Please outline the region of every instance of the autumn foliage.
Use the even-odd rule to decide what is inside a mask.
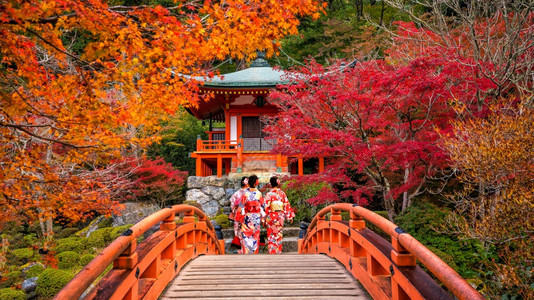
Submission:
[[[97,174],[87,174],[88,170],[108,170],[107,165],[121,156],[141,157],[143,148],[158,138],[153,133],[160,121],[183,105],[195,105],[199,100],[195,93],[197,84],[180,75],[208,75],[203,66],[216,59],[253,56],[258,48],[272,54],[279,39],[290,33],[295,33],[299,15],[317,15],[321,9],[315,0],[225,1],[175,1],[171,6],[151,5],[128,6],[124,5],[109,6],[107,1],[21,1],[13,0],[0,3],[0,188],[1,220],[23,220],[50,219],[60,214],[74,220],[79,219],[79,212],[90,209],[103,213],[118,213],[119,205],[106,193],[112,193]]]
[[[455,210],[443,221],[441,231],[463,239],[476,239],[484,248],[486,265],[476,270],[484,280],[484,294],[491,298],[514,295],[529,299],[534,295],[531,283],[533,277],[533,196],[532,117],[534,53],[534,16],[527,1],[506,1],[497,3],[488,1],[417,1],[418,6],[425,6],[432,14],[416,15],[410,1],[387,0],[388,4],[408,13],[416,22],[397,22],[384,58],[365,61],[346,62],[327,68],[312,63],[288,76],[291,83],[279,89],[269,100],[281,109],[281,113],[270,120],[268,132],[273,140],[279,142],[274,151],[294,157],[326,157],[328,165],[321,178],[338,189],[323,195],[322,201],[379,202],[378,207],[385,208],[391,220],[405,210],[424,193],[434,201],[445,201]]]
[[[271,101],[280,107],[282,112],[272,120],[267,130],[275,138],[282,141],[274,149],[288,156],[329,157],[338,167],[330,168],[328,172],[343,170],[360,174],[364,177],[351,182],[356,185],[354,199],[342,197],[352,202],[362,196],[368,200],[378,191],[391,218],[409,207],[414,197],[424,192],[428,179],[436,175],[447,166],[447,153],[438,147],[439,131],[450,131],[450,121],[456,114],[451,104],[454,100],[453,95],[462,95],[461,100],[467,107],[471,105],[467,99],[472,99],[477,91],[492,88],[490,80],[482,80],[472,77],[473,68],[462,62],[452,63],[439,55],[428,53],[406,63],[393,63],[381,60],[358,63],[348,67],[337,65],[329,70],[313,64],[307,69],[303,69],[293,84],[285,87],[283,91],[271,94]],[[339,177],[346,186],[348,181],[339,174],[333,173],[327,176]]]

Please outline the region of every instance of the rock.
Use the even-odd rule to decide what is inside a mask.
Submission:
[[[36,265],[39,265],[43,267],[44,270],[45,268],[44,264],[43,264],[39,262],[30,262],[32,263],[28,263],[25,267],[21,269],[22,274],[25,276],[26,276],[26,274],[30,268]]]
[[[198,203],[204,203],[209,201],[210,199],[210,197],[202,192],[201,190],[197,189],[191,189],[186,192],[186,201],[194,201]]]
[[[206,203],[201,203],[202,207],[202,209],[206,215],[208,215],[209,218],[213,218],[218,212],[220,208],[218,202],[213,200]]]
[[[189,178],[188,176],[187,185],[188,189],[198,189],[203,187],[204,185],[204,179],[205,177],[190,176]]]
[[[98,223],[104,220],[105,216],[101,215],[102,216],[99,216],[94,220],[85,228],[81,231],[79,233],[87,238],[93,232],[98,229]]]
[[[224,187],[227,181],[227,179],[223,177],[219,178],[216,176],[208,176],[210,177],[206,177],[208,182],[207,182],[206,186],[208,185],[220,187]]]
[[[36,290],[37,285],[37,281],[38,277],[31,277],[33,278],[29,278],[23,281],[21,287],[23,291],[27,294],[29,294]]]
[[[237,189],[231,188],[227,188],[225,191],[225,197],[228,199],[230,199],[233,194],[239,190]]]
[[[201,189],[202,192],[207,195],[211,195],[214,200],[219,200],[225,196],[225,192],[223,188],[222,187],[210,186],[206,186]]]
[[[124,225],[129,224],[135,224],[150,215],[160,210],[161,208],[160,206],[154,203],[140,202],[125,202],[125,208],[120,215],[113,215],[113,219],[112,226],[115,227]]]
[[[190,201],[194,201],[200,204],[202,207],[203,212],[211,218],[211,217],[215,216],[219,209],[219,206],[218,201],[212,199],[212,198],[205,194],[200,190],[196,189],[191,189],[193,190],[188,190],[186,193],[186,200]]]
[[[221,198],[218,202],[220,206],[224,208],[224,207],[228,206],[229,208],[230,204],[230,200],[228,198],[222,197],[224,198]]]

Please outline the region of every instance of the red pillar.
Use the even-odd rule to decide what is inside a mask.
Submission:
[[[217,177],[222,177],[222,155],[220,154],[218,154],[217,159]]]

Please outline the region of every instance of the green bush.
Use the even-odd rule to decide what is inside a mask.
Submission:
[[[65,238],[67,238],[73,235],[77,232],[78,232],[78,228],[73,228],[70,227],[62,229],[60,232],[59,231],[56,235],[56,238],[60,239]]]
[[[56,295],[75,275],[65,271],[51,268],[47,268],[42,272],[37,281],[37,285],[36,292],[40,299],[50,299]]]
[[[38,240],[37,235],[33,233],[29,234],[25,234],[23,239],[27,246],[31,246],[37,244]]]
[[[87,246],[90,247],[100,248],[105,247],[108,242],[111,241],[111,232],[112,232],[114,228],[103,228],[96,230],[90,234],[90,235],[87,239]]]
[[[111,230],[110,235],[110,241],[112,241],[116,239],[117,238],[128,229],[134,225],[130,224],[126,224],[126,225],[115,227]]]
[[[229,218],[228,220],[228,215],[223,214],[219,214],[213,218],[214,221],[224,229],[230,228],[231,224]]]
[[[439,232],[436,230],[445,231],[442,223],[450,212],[447,208],[437,206],[431,203],[422,200],[418,201],[395,219],[396,224],[414,237],[442,259],[446,263],[454,269],[464,278],[475,278],[481,276],[477,271],[482,264],[485,256],[483,245],[479,241],[463,239],[459,239],[454,235]]]
[[[74,251],[79,253],[83,251],[84,250],[83,239],[78,237],[68,237],[61,239],[57,240],[57,245],[55,249],[56,252],[59,253],[67,251]]]
[[[28,248],[19,248],[21,249],[17,249],[13,250],[12,254],[16,257],[19,262],[27,262],[29,259],[33,257],[33,250],[32,250]]]
[[[62,269],[69,269],[75,266],[78,266],[80,255],[77,253],[73,251],[68,251],[57,254],[56,257],[58,258],[59,264],[59,268]]]
[[[98,225],[97,225],[99,229],[104,228],[112,227],[113,219],[114,218],[108,217],[110,218],[105,218],[98,223]]]
[[[39,264],[35,264],[28,269],[26,273],[26,278],[38,277],[42,272],[45,268],[43,265]]]
[[[314,184],[294,184],[290,182],[286,182],[282,188],[286,194],[291,205],[295,209],[296,213],[294,220],[294,224],[297,224],[302,221],[311,222],[317,213],[323,208],[327,206],[327,204],[314,205],[310,204],[307,200],[316,196],[321,189],[329,186],[325,183],[318,182]]]
[[[22,291],[9,288],[2,288],[4,289],[0,289],[0,298],[4,300],[25,300],[26,298],[25,293]]]
[[[15,286],[21,284],[24,279],[23,280],[22,272],[18,270],[12,270],[8,272],[3,274],[3,277],[5,277],[5,280],[2,284],[3,287],[10,287]]]
[[[95,255],[91,254],[86,254],[82,256],[81,255],[80,261],[80,265],[84,266],[90,263],[95,257]]]

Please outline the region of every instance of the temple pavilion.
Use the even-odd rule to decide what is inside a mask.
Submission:
[[[286,83],[283,78],[284,72],[272,68],[260,53],[247,69],[210,78],[196,78],[204,83],[199,92],[212,94],[210,101],[201,101],[197,107],[189,109],[190,113],[200,120],[205,120],[209,122],[208,140],[197,139],[196,151],[191,154],[192,158],[196,159],[196,176],[226,175],[233,176],[242,176],[254,173],[266,176],[274,174],[284,175],[295,174],[304,175],[305,159],[301,157],[289,158],[279,154],[271,153],[272,145],[264,139],[262,117],[275,115],[278,111],[277,107],[271,104],[266,100],[269,93],[279,85]],[[324,158],[313,159],[313,172],[318,172],[324,170]],[[224,128],[211,126],[214,121],[224,123]]]

